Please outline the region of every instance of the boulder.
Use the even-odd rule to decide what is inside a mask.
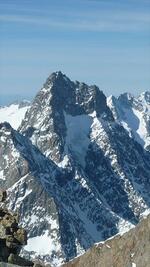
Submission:
[[[35,264],[33,262],[23,258],[19,256],[12,253],[11,253],[8,258],[8,263],[15,264],[21,266],[32,266]]]
[[[0,202],[4,202],[6,200],[7,196],[7,192],[4,190],[0,190]]]
[[[2,204],[0,207],[0,261],[12,263],[17,264],[22,266],[24,265],[28,266],[32,266],[31,262],[27,261],[19,256],[20,251],[22,247],[22,246],[27,244],[27,234],[25,230],[18,225],[19,221],[19,217],[17,213],[13,213],[7,209],[6,208],[4,203],[6,199],[7,195],[6,191],[4,191],[0,190],[0,204]]]

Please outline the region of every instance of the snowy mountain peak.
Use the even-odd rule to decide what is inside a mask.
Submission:
[[[60,71],[56,71],[58,72],[54,72],[50,74],[43,86],[43,90],[44,88],[46,89],[50,89],[52,85],[54,85],[56,83],[62,82],[66,82],[71,83],[70,79],[64,74]]]
[[[138,138],[142,140],[141,129],[139,125],[139,114],[145,118],[144,112],[140,110],[136,100],[131,106],[124,105],[114,98],[112,113],[107,105],[105,96],[96,85],[90,86],[84,83],[74,82],[59,72],[50,75],[46,84],[38,93],[27,111],[19,129],[14,131],[7,122],[0,125],[0,186],[8,189],[9,200],[11,209],[19,209],[23,226],[29,230],[29,242],[23,254],[33,257],[37,256],[49,261],[53,267],[58,266],[63,260],[67,261],[87,249],[95,242],[101,241],[137,223],[150,206],[149,194],[150,190],[150,154],[141,147],[122,125],[133,126]],[[117,111],[117,117],[116,122],[111,114]]]
[[[57,163],[63,160],[62,155],[65,156],[66,151],[70,148],[66,148],[66,143],[68,139],[69,144],[78,139],[78,141],[84,139],[77,132],[78,127],[81,127],[86,133],[84,137],[88,145],[88,136],[90,132],[90,127],[92,123],[91,114],[96,114],[97,117],[103,117],[107,120],[113,121],[113,117],[109,108],[107,107],[106,98],[102,91],[101,92],[97,86],[88,86],[87,84],[78,82],[73,82],[59,71],[58,73],[52,73],[47,80],[45,86],[39,91],[25,117],[21,124],[20,131],[25,134],[32,133],[30,136],[34,144],[37,144],[44,154],[48,156]],[[81,121],[81,118],[85,120],[83,124],[87,130],[83,129]],[[72,135],[71,127],[74,127],[76,135]],[[47,150],[47,145],[44,140],[47,135],[47,143],[49,144],[49,148]]]
[[[60,72],[55,72],[50,75],[46,81],[42,89],[38,94],[38,98],[42,98],[41,100],[46,97],[47,98],[49,97],[49,101],[47,104],[53,106],[59,106],[59,108],[64,110],[68,113],[73,115],[77,115],[91,113],[95,111],[100,115],[101,113],[107,109],[106,100],[106,98],[104,94],[100,91],[98,87],[94,85],[90,86],[89,86],[84,83],[77,82],[72,82],[68,77],[61,72],[59,71]],[[46,94],[50,93],[49,94],[49,96]]]

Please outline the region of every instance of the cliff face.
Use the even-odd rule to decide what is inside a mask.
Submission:
[[[122,235],[116,235],[114,238],[110,239],[103,243],[96,244],[83,255],[77,258],[73,261],[62,266],[65,267],[111,267],[150,267],[150,214],[147,218],[142,220],[137,226],[121,236]]]

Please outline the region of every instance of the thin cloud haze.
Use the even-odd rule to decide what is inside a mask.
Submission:
[[[97,14],[74,14],[69,15],[68,19],[65,18],[65,13],[63,19],[57,18],[59,17],[54,18],[47,14],[46,18],[43,16],[39,17],[39,16],[33,18],[32,15],[28,16],[24,15],[20,15],[14,14],[16,15],[4,14],[0,15],[0,21],[8,23],[10,22],[15,23],[24,23],[40,26],[52,27],[56,28],[69,30],[90,31],[99,31],[97,32],[106,31],[133,31],[145,30],[149,29],[150,17],[149,13],[129,12],[130,11],[125,12],[120,10],[117,14],[112,14],[112,12],[108,11],[101,12],[101,15]]]
[[[1,94],[22,95],[34,95],[47,77],[52,71],[60,70],[67,74],[71,79],[76,80],[76,79],[90,83],[95,83],[107,94],[118,94],[122,92],[131,90],[136,93],[150,89],[150,79],[149,75],[150,63],[150,5],[149,1],[134,0],[120,1],[108,0],[109,1],[84,0],[67,0],[59,1],[43,0],[42,5],[40,0],[24,1],[14,0],[13,2],[9,0],[2,0],[0,3],[0,56],[1,60],[0,65],[0,76],[2,87]]]

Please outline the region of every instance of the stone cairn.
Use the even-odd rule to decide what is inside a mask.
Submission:
[[[19,221],[19,217],[18,214],[10,212],[5,206],[5,201],[7,197],[7,195],[6,191],[4,191],[0,190],[0,262],[6,262],[19,265],[22,266],[33,266],[33,262],[27,260],[19,256],[22,246],[27,244],[27,235],[26,231],[22,228],[18,226]]]

